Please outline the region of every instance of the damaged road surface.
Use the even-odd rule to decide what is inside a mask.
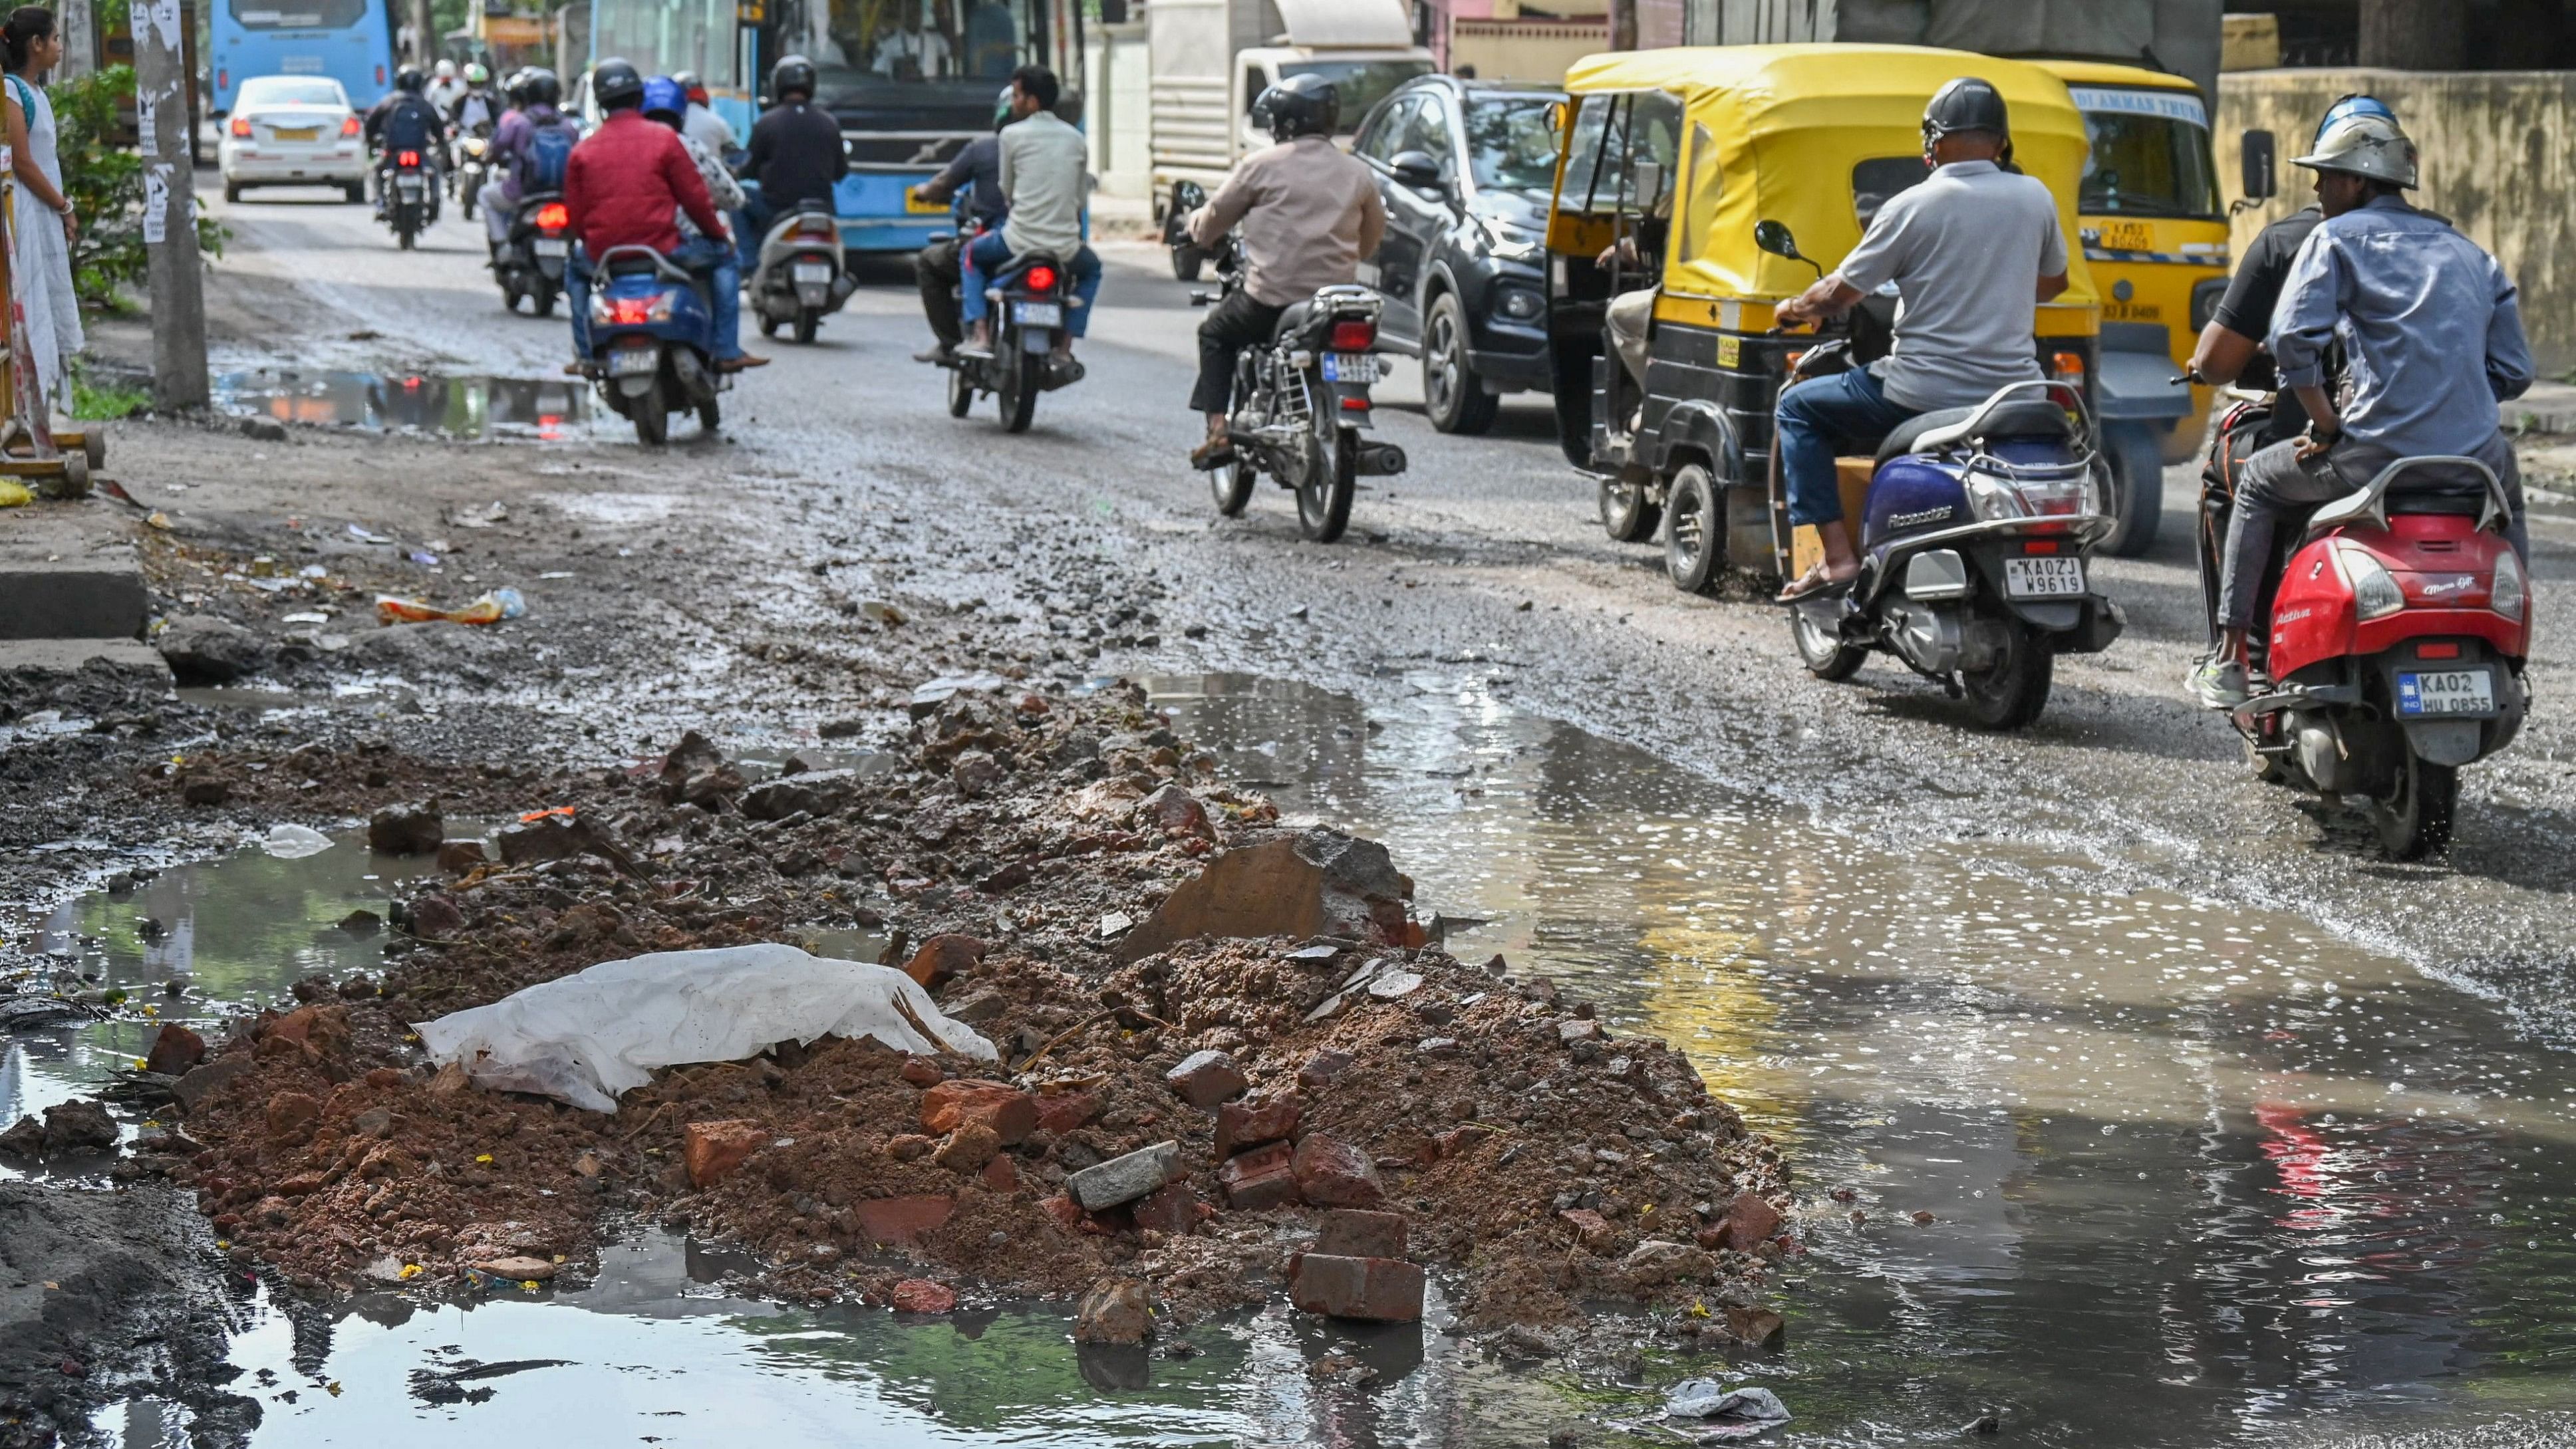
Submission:
[[[2019,1443],[2133,1446],[2557,1443],[2569,1437],[2569,1015],[2565,718],[2543,709],[2504,766],[2473,779],[2450,858],[2392,872],[2240,774],[2223,730],[2166,697],[2198,635],[2182,556],[2104,564],[2133,619],[2120,651],[2064,664],[2050,722],[2015,739],[1966,735],[1930,690],[1873,672],[1837,689],[1798,674],[1769,610],[1672,595],[1644,559],[1603,543],[1536,410],[1507,407],[1493,438],[1447,438],[1395,405],[1379,421],[1417,461],[1332,549],[1298,544],[1277,499],[1215,526],[1181,462],[1191,314],[1116,243],[1080,396],[1019,437],[945,416],[933,379],[889,363],[918,344],[910,287],[863,288],[826,344],[787,351],[729,400],[730,435],[646,454],[550,409],[561,327],[499,313],[467,230],[399,258],[343,210],[243,203],[211,288],[223,368],[460,380],[442,413],[241,389],[257,431],[162,420],[117,429],[117,473],[146,505],[58,513],[139,560],[168,680],[115,665],[0,676],[0,1134],[39,1263],[0,1253],[0,1442],[446,1444],[494,1432],[561,1443],[1149,1442],[1905,1444],[1988,1426]],[[614,1029],[537,1010],[587,977],[705,953],[847,971],[880,1007],[683,1047],[683,1027],[727,1008],[628,992]],[[2566,524],[2543,516],[2535,573],[2564,575]],[[141,327],[108,320],[98,346],[140,352]],[[510,1014],[509,1037],[439,1031]]]

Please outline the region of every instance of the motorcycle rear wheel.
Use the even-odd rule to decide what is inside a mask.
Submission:
[[[1031,426],[1039,390],[1027,375],[1029,354],[1017,350],[1018,336],[1006,334],[998,345],[1014,350],[996,358],[1001,373],[995,393],[1001,421],[1008,433],[1023,433]]]
[[[642,395],[630,399],[630,415],[640,444],[650,447],[659,447],[666,443],[668,435],[668,410],[665,402],[663,381],[658,377]]]
[[[1326,543],[1337,541],[1345,532],[1356,489],[1357,441],[1350,432],[1338,429],[1328,449],[1321,440],[1309,451],[1295,490],[1302,534],[1313,542]]]
[[[1860,646],[1844,642],[1818,622],[1808,607],[1792,606],[1789,611],[1793,645],[1804,667],[1814,676],[1827,682],[1840,682],[1858,670],[1867,652]]]
[[[1225,517],[1240,517],[1248,505],[1257,475],[1256,471],[1238,455],[1235,461],[1219,465],[1209,470],[1209,479],[1213,497],[1220,514]]]
[[[721,425],[721,408],[719,399],[711,396],[700,402],[696,410],[703,433],[708,436],[717,435]]]
[[[758,314],[758,323],[761,334],[765,337],[775,337],[778,329],[778,323],[777,319],[764,310]]]
[[[1981,728],[1998,731],[2019,730],[2036,720],[2043,711],[2052,687],[2054,651],[2050,640],[2015,617],[2001,620],[2008,641],[2000,659],[1983,671],[1960,671],[1959,681],[1973,718]]]
[[[540,283],[531,294],[531,311],[536,317],[545,318],[552,315],[558,295],[555,288]]]
[[[2425,761],[2400,742],[2405,753],[2389,795],[2370,799],[2367,811],[2384,853],[2393,860],[2411,861],[2448,846],[2452,837],[2458,789],[2458,768]]]
[[[799,345],[810,345],[815,341],[821,315],[814,308],[800,308],[792,326],[794,339]]]

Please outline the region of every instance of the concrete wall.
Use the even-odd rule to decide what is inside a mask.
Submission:
[[[2549,377],[2576,368],[2576,72],[2401,72],[2359,69],[2290,69],[2233,73],[2220,77],[2216,144],[2223,191],[2232,197],[2237,189],[2241,132],[2255,127],[2273,131],[2280,160],[2280,194],[2264,207],[2237,215],[2232,238],[2239,255],[2264,225],[2313,201],[2312,173],[2288,165],[2289,158],[2304,152],[2317,120],[2338,96],[2357,91],[2376,95],[2395,108],[2419,148],[2422,186],[2412,200],[2451,219],[2462,232],[2494,252],[2521,289],[2521,313],[2541,372]]]

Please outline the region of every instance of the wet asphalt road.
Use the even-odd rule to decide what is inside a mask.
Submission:
[[[1683,597],[1663,577],[1659,549],[1609,543],[1595,521],[1591,487],[1558,454],[1542,399],[1508,399],[1491,437],[1443,438],[1419,414],[1418,370],[1406,360],[1380,392],[1382,432],[1412,456],[1406,477],[1365,481],[1347,540],[1325,548],[1300,541],[1288,496],[1265,489],[1243,521],[1221,521],[1182,456],[1199,426],[1185,408],[1197,315],[1149,245],[1109,244],[1109,277],[1079,386],[1043,398],[1028,435],[1003,434],[987,401],[964,421],[946,416],[942,375],[908,359],[926,340],[906,263],[887,260],[811,348],[745,338],[777,359],[726,398],[728,449],[708,452],[710,481],[755,464],[815,480],[815,496],[893,501],[923,553],[984,594],[1042,599],[1050,585],[1025,542],[1040,536],[1169,589],[1165,620],[1204,622],[1206,637],[1102,655],[1103,671],[1231,669],[1296,678],[1380,700],[1404,691],[1403,671],[1429,663],[1477,669],[1515,706],[1638,745],[1731,789],[1810,806],[1813,826],[1897,849],[1932,839],[2006,867],[2075,869],[2105,886],[2154,883],[2210,899],[2280,907],[2505,1002],[2545,1039],[2576,1039],[2560,982],[2576,951],[2565,895],[2576,878],[2576,752],[2555,689],[2570,661],[2549,613],[2576,554],[2576,517],[2544,508],[2534,519],[2540,634],[2535,715],[2513,750],[2466,773],[2456,844],[2443,859],[2406,867],[2379,860],[2357,820],[2313,817],[2298,798],[2253,781],[2226,726],[2183,702],[2178,682],[2203,638],[2186,530],[2193,469],[2169,470],[2165,534],[2151,558],[2096,564],[2132,625],[2108,654],[2061,660],[2048,714],[2017,737],[1974,732],[1936,687],[1878,659],[1847,684],[1823,685],[1799,670],[1777,611],[1756,603]],[[403,366],[520,376],[551,374],[569,352],[563,324],[506,315],[482,265],[481,224],[445,220],[408,256],[359,209],[275,192],[217,210],[236,233],[221,271],[259,284],[255,309],[217,283],[218,365]],[[747,498],[728,523],[792,555],[840,521]]]

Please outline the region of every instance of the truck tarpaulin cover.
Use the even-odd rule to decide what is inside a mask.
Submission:
[[[806,1043],[826,1035],[872,1038],[898,1050],[922,1053],[945,1051],[995,1061],[996,1048],[973,1030],[944,1016],[926,992],[906,974],[891,967],[817,958],[792,946],[768,943],[647,955],[595,965],[574,975],[530,987],[489,1005],[450,1014],[415,1027],[434,1063],[462,1063],[471,1079],[485,1088],[535,1093],[593,1111],[615,1112],[618,1094],[649,1081],[650,1069],[680,1064],[744,1059],[785,1040]]]
[[[1289,42],[1300,46],[1404,48],[1414,45],[1408,6],[1386,4],[1383,0],[1274,0]]]

